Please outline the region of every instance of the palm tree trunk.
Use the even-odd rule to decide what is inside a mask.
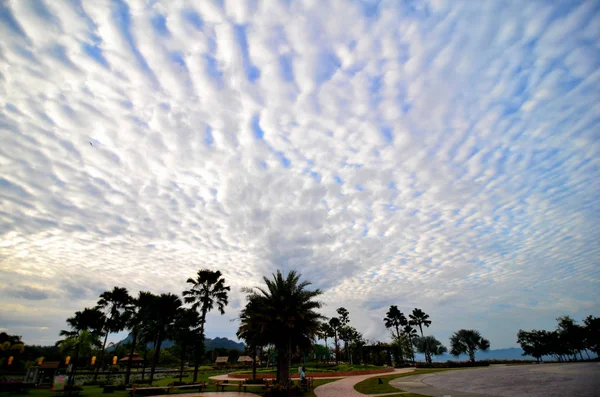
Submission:
[[[335,355],[336,367],[339,363],[338,360],[339,350],[338,343],[337,332],[338,331],[334,332]]]
[[[125,378],[125,384],[129,384],[130,380],[131,371],[133,356],[135,350],[137,339],[137,333],[138,335],[137,329],[133,329],[133,336],[131,348],[127,365],[127,370]]]
[[[470,350],[469,353],[470,362],[474,363],[475,361],[475,355],[473,350]]]
[[[159,337],[157,338],[157,342],[154,354],[153,359],[151,370],[149,383],[152,384],[155,371],[158,361],[160,353],[160,349],[162,342],[162,336],[160,336],[161,332],[159,332]]]
[[[140,379],[144,380],[145,376],[145,371],[147,359],[147,354],[148,350],[146,345],[146,348],[144,352],[143,366],[142,373],[142,378]]]
[[[196,383],[198,374],[199,362],[198,354],[199,355],[200,354],[199,349],[200,351],[200,346],[198,342],[196,342],[196,348],[195,346],[196,354],[194,354],[194,371],[193,382]],[[204,332],[205,322],[207,311],[207,305],[206,302],[203,306],[200,321],[200,338],[204,338]],[[204,339],[200,342],[204,343]]]
[[[282,349],[279,350],[278,354],[279,378],[278,383],[282,385],[282,386],[286,388],[289,386],[290,368],[290,361],[291,355],[290,353],[291,345],[289,342],[284,345]]]
[[[252,350],[254,357],[252,357],[252,379],[256,379],[256,354],[257,356],[256,346],[254,346],[254,347]]]
[[[76,368],[79,358],[79,353],[80,347],[79,343],[77,343],[74,362],[73,361],[71,375],[69,378],[68,385],[68,396],[70,397],[71,396],[73,387],[75,383]]]
[[[104,357],[105,349],[107,341],[108,333],[109,335],[109,331],[107,328],[104,341],[100,356],[101,366],[104,367]],[[99,368],[98,363],[96,363],[95,366],[96,366],[96,370],[93,379],[93,381],[96,381],[100,367]]]
[[[182,380],[184,367],[185,353],[185,346],[181,346],[181,354],[180,358],[181,362],[180,365],[180,372],[179,381],[181,384]]]

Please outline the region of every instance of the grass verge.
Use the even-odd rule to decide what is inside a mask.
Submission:
[[[400,374],[377,376],[369,378],[356,384],[354,388],[357,392],[370,395],[371,394],[378,394],[399,392],[400,390],[388,384],[391,380],[403,377],[424,374],[447,371],[450,370],[459,370],[459,368],[441,368],[439,369],[418,369],[414,371]],[[379,384],[378,379],[382,379],[382,384]],[[410,394],[402,394],[402,396],[407,396]]]

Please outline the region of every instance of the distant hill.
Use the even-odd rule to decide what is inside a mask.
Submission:
[[[216,337],[215,339],[207,338],[205,340],[205,351],[210,351],[216,348],[235,349],[241,351],[245,351],[245,344],[236,342],[227,338]],[[165,348],[170,347],[174,345],[174,342],[170,340],[166,340],[162,342],[161,348]],[[117,344],[121,344],[129,342],[133,339],[131,335],[128,335],[126,338],[118,342]],[[109,351],[114,349],[114,345],[106,349],[110,350]],[[153,343],[148,343],[148,346],[151,347]]]
[[[523,350],[519,348],[508,348],[504,349],[497,349],[484,352],[479,351],[475,353],[476,360],[535,360],[535,358],[528,356],[522,356]],[[456,361],[468,361],[469,359],[468,355],[462,355],[458,357],[455,357],[449,354],[445,354],[441,356],[433,356],[433,362],[445,362],[449,360]],[[424,356],[421,354],[415,354],[415,359],[418,361],[424,361]]]

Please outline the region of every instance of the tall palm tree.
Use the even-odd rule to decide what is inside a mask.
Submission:
[[[461,354],[468,354],[471,362],[475,362],[475,353],[477,350],[486,351],[490,348],[490,341],[482,337],[479,331],[475,330],[471,330],[461,329],[453,334],[450,340],[451,347],[450,352],[453,356],[458,356]]]
[[[406,318],[404,314],[399,310],[397,306],[391,305],[388,311],[384,320],[385,327],[389,329],[391,328],[396,330],[396,337],[399,339],[401,335],[400,331],[400,327],[404,326],[406,322]]]
[[[108,336],[110,332],[119,332],[125,328],[125,322],[122,313],[131,303],[132,299],[126,288],[114,286],[112,291],[107,291],[101,294],[96,307],[106,313],[104,329],[104,340],[100,356],[102,363],[101,365],[104,366],[104,355]],[[96,371],[94,375],[94,380],[96,380],[100,367],[96,365]]]
[[[166,294],[163,293],[155,300],[153,313],[152,324],[154,324],[154,330],[156,334],[155,340],[156,342],[150,375],[150,384],[152,383],[157,363],[159,359],[161,346],[162,342],[173,334],[175,320],[179,314],[182,304],[181,299],[176,295],[170,293]]]
[[[429,315],[424,312],[420,309],[414,308],[411,314],[409,314],[410,322],[414,325],[418,326],[422,337],[424,337],[423,330],[423,326],[428,327],[431,325],[431,320],[429,320]],[[425,355],[427,361],[429,358],[429,352],[426,344],[425,349]],[[425,339],[425,343],[429,342]]]
[[[289,385],[289,372],[292,347],[308,348],[313,338],[318,332],[323,316],[316,312],[323,304],[315,299],[322,294],[320,289],[310,291],[306,288],[312,284],[307,281],[300,281],[300,275],[295,271],[290,271],[286,277],[278,270],[271,280],[264,276],[265,287],[247,288],[241,290],[247,293],[247,304],[241,313],[240,331],[244,332],[246,326],[255,329],[274,345],[277,351],[277,381],[285,387]]]
[[[207,313],[213,310],[216,305],[222,316],[225,312],[224,308],[228,303],[228,294],[230,287],[225,285],[225,281],[220,271],[212,271],[208,269],[202,269],[197,272],[196,279],[188,278],[187,283],[191,284],[191,288],[183,292],[185,303],[191,303],[193,310],[200,310],[200,326],[198,330],[199,335],[204,339],[206,318]],[[203,339],[196,344],[194,361],[195,361],[193,382],[197,382],[199,360],[202,355],[202,348],[204,341]]]
[[[143,291],[139,291],[137,298],[133,298],[130,304],[125,309],[123,316],[125,319],[126,328],[130,330],[132,338],[129,355],[129,359],[127,363],[127,369],[124,383],[129,384],[131,373],[131,368],[133,361],[133,356],[138,343],[138,338],[139,338],[144,326],[147,326],[152,319],[152,310],[154,309],[157,296],[149,292]]]

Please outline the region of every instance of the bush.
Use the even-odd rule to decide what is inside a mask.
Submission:
[[[64,390],[66,392],[70,391],[75,392],[79,392],[83,390],[83,387],[78,385],[65,385]]]
[[[23,382],[21,381],[6,380],[2,380],[1,382],[0,380],[0,392],[15,392],[24,390],[25,386]]]
[[[299,397],[304,395],[301,387],[297,384],[293,384],[287,389],[280,385],[276,384],[269,390],[265,392],[264,397]]]
[[[444,363],[443,362],[425,363],[415,363],[416,368],[459,368],[474,367],[478,367],[489,366],[489,362],[485,361],[477,361],[473,363],[468,361],[466,362],[462,362],[448,361]]]

